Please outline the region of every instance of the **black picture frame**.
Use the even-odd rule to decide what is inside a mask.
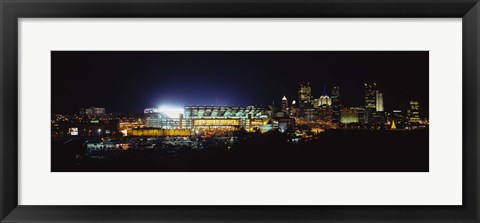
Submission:
[[[219,0],[119,0],[115,1],[103,0],[0,0],[0,34],[1,38],[0,63],[0,101],[0,216],[1,222],[183,222],[191,221],[206,222],[216,221],[227,222],[271,222],[275,221],[288,222],[373,222],[480,222],[479,212],[480,190],[479,180],[480,158],[478,148],[479,108],[480,6],[477,0],[410,0],[406,1],[390,0],[261,0],[257,1]],[[215,18],[238,17],[345,17],[398,18],[402,17],[415,18],[462,18],[463,64],[463,201],[463,206],[28,206],[18,205],[18,157],[17,153],[18,125],[18,77],[17,73],[18,51],[18,18],[46,18],[60,18],[85,17],[91,18],[152,17],[210,17]]]

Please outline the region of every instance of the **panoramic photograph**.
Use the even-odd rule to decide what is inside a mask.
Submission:
[[[429,51],[51,51],[51,172],[429,172]]]

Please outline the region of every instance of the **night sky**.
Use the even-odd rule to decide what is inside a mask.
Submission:
[[[144,108],[165,105],[175,106],[192,105],[267,105],[273,102],[278,106],[284,94],[290,101],[297,100],[298,84],[302,81],[309,81],[312,86],[313,97],[320,97],[325,83],[329,94],[333,85],[340,86],[342,101],[345,105],[363,106],[364,82],[375,82],[384,96],[384,105],[387,112],[396,109],[407,110],[409,100],[419,100],[422,118],[428,115],[429,69],[429,51],[358,51],[352,52],[342,51],[185,51],[54,51],[50,54],[52,58],[52,113],[69,114],[78,113],[79,109],[92,106],[105,107],[108,113],[126,112],[143,112]]]

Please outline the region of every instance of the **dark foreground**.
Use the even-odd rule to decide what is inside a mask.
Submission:
[[[110,152],[107,159],[93,159],[86,155],[86,149],[82,145],[85,140],[80,138],[66,139],[52,139],[52,172],[429,172],[429,138],[428,129],[421,130],[401,131],[348,131],[338,130],[330,131],[320,134],[317,138],[310,141],[295,143],[288,142],[289,138],[279,133],[257,134],[246,137],[240,135],[241,140],[231,146],[224,145],[195,150],[185,148],[151,150],[153,149],[134,149],[126,151]]]

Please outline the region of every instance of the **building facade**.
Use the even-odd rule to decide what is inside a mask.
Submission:
[[[419,102],[417,101],[411,101],[409,102],[410,108],[407,112],[408,114],[408,122],[413,123],[418,123],[422,120],[420,119],[419,106]]]
[[[336,86],[335,85],[332,89],[331,93],[332,109],[332,122],[338,124],[340,123],[340,118],[341,114],[340,114],[342,106],[340,95],[340,87]]]
[[[340,112],[340,122],[343,124],[358,123],[359,121],[358,112],[356,109],[346,108],[342,108]]]
[[[376,93],[376,111],[379,112],[383,112],[384,110],[383,97],[383,93],[381,93],[381,92],[377,90]]]
[[[322,94],[319,99],[319,106],[326,105],[331,106],[332,104],[332,99],[328,96],[325,84],[324,87]]]
[[[79,113],[80,115],[97,116],[102,116],[106,114],[105,112],[105,108],[95,107],[92,107],[88,108],[82,108]]]
[[[306,108],[311,107],[311,102],[312,98],[311,91],[311,87],[309,82],[301,82],[299,87],[298,96],[298,103],[299,108]]]
[[[284,95],[281,102],[281,111],[284,112],[288,112],[289,108],[288,100]]]
[[[259,126],[254,123],[265,123],[265,120],[271,119],[272,115],[268,113],[267,109],[253,106],[185,106],[183,109],[183,113],[177,118],[170,118],[159,109],[155,109],[149,108],[144,110],[147,128],[168,129],[179,129],[202,130],[234,130],[240,128],[245,128],[247,131]]]

